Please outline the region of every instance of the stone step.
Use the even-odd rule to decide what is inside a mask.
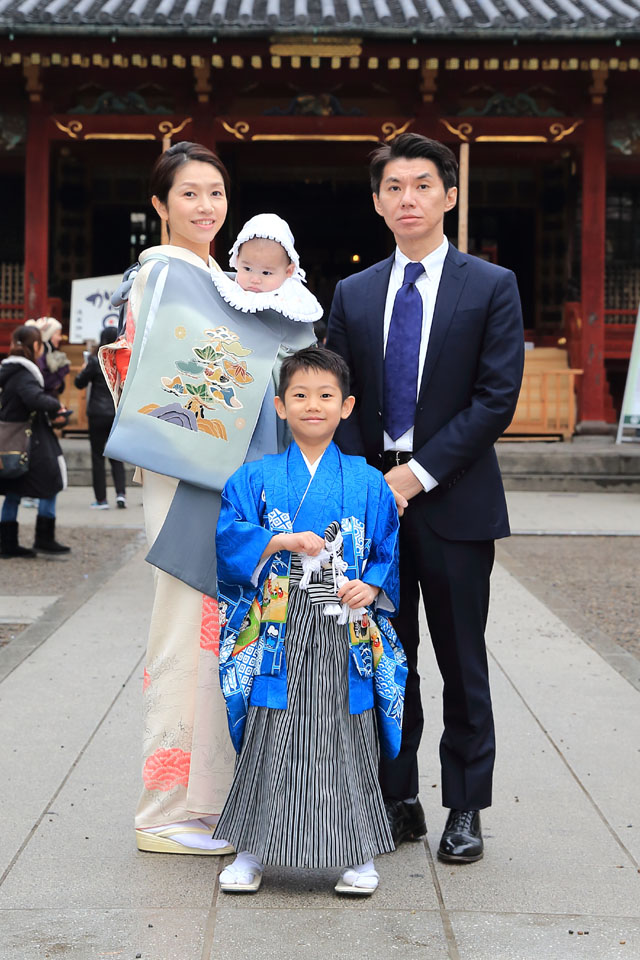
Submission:
[[[506,490],[583,491],[613,489],[619,491],[640,492],[640,442],[616,445],[612,437],[577,437],[571,442],[544,442],[540,441],[498,442],[496,449]],[[66,437],[61,441],[67,465],[70,486],[91,486],[91,458],[88,438]],[[127,483],[131,481],[134,468],[127,464]],[[107,469],[108,484],[112,480]]]

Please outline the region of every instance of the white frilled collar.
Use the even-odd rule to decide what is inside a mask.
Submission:
[[[255,313],[265,310],[273,310],[290,320],[301,322],[314,322],[322,317],[324,311],[317,299],[296,277],[287,278],[277,290],[257,293],[243,290],[237,282],[218,270],[211,269],[211,277],[213,282],[223,299],[232,306],[244,313]]]
[[[44,381],[42,373],[37,365],[28,359],[20,356],[10,356],[1,362],[3,365],[18,364],[26,369],[37,381],[42,388],[44,388]]]

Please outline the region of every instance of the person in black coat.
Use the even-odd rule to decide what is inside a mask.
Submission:
[[[55,541],[55,505],[57,493],[64,488],[65,468],[60,445],[51,425],[65,411],[59,400],[45,393],[42,373],[36,363],[43,349],[40,331],[34,326],[22,325],[13,332],[9,355],[0,365],[0,420],[11,422],[27,422],[32,416],[32,430],[29,469],[23,476],[10,480],[0,480],[0,491],[5,497],[0,518],[0,555],[4,557],[34,557],[37,550],[47,553],[68,553],[70,548]],[[23,495],[39,499],[34,550],[19,547],[17,518],[20,501]]]
[[[96,501],[90,505],[95,509],[107,509],[105,465],[104,460],[104,450],[113,422],[115,414],[114,402],[99,364],[97,350],[88,358],[86,364],[75,377],[75,388],[82,389],[88,386],[87,413],[92,460],[92,482]],[[126,508],[125,470],[121,461],[110,459],[113,481],[116,492],[116,503],[119,508]],[[114,342],[118,336],[115,326],[102,330],[99,347]]]

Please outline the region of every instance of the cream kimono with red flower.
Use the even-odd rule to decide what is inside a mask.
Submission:
[[[218,654],[219,634],[217,602],[160,569],[154,567],[155,592],[143,678],[143,788],[136,811],[136,828],[142,829],[219,813],[225,801],[231,781],[235,756],[227,731],[226,711],[218,680]],[[141,267],[133,283],[126,308],[126,325],[124,334],[109,350],[100,352],[102,364],[116,402],[121,392],[145,287],[153,262],[146,260],[152,249],[141,254]],[[148,544],[153,545],[164,523],[178,484],[176,479],[146,470],[137,470],[137,478],[142,482],[145,522]],[[208,265],[185,249],[167,245],[162,247],[162,254],[181,259],[206,271],[218,268],[212,259]]]

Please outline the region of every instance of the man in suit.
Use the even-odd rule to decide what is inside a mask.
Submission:
[[[418,617],[420,591],[443,684],[444,729],[440,745],[443,805],[450,810],[437,854],[444,862],[473,862],[484,855],[479,811],[491,804],[495,741],[484,635],[495,539],[509,536],[507,510],[494,444],[513,419],[523,367],[523,327],[518,289],[513,272],[457,251],[443,235],[444,213],[456,206],[457,161],[448,146],[409,132],[374,150],[370,170],[374,206],[395,237],[396,251],[387,259],[337,283],[329,321],[327,346],[343,356],[349,365],[357,408],[338,431],[337,440],[344,452],[361,455],[384,472],[402,515],[400,530],[400,612],[393,622],[407,655],[409,668],[401,753],[395,761],[381,761],[380,779],[396,844],[427,832],[419,799],[417,754],[424,722],[417,664],[419,636]]]

